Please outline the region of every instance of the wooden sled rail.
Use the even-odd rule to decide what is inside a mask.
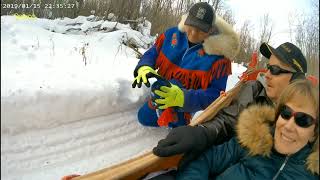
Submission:
[[[92,173],[74,178],[71,180],[110,180],[108,179],[115,180],[133,180],[138,179],[144,176],[149,173],[158,171],[172,167],[175,167],[181,158],[181,155],[172,156],[172,157],[163,158],[156,156],[151,152],[147,153],[137,157],[121,163]]]

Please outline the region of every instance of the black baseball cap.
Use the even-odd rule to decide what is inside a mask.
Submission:
[[[205,2],[200,2],[195,4],[190,8],[188,16],[184,24],[187,25],[189,25],[198,28],[203,31],[205,32],[209,32],[210,29],[215,21],[215,14],[212,6]]]
[[[279,46],[275,49],[271,46],[264,42],[265,43],[262,43],[260,47],[260,51],[262,55],[269,59],[271,55],[271,54],[275,55],[278,59],[287,64],[293,68],[298,72],[306,73],[307,71],[307,62],[304,56],[299,48],[293,44],[289,42],[284,43]]]

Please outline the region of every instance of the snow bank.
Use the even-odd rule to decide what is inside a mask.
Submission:
[[[126,110],[131,108],[143,98],[143,91],[130,88],[133,70],[138,60],[132,50],[120,44],[125,36],[138,39],[143,35],[135,30],[120,30],[113,32],[88,35],[66,35],[49,31],[44,28],[50,24],[50,20],[41,20],[18,21],[10,17],[0,17],[5,29],[1,34],[2,38],[1,47],[4,53],[1,55],[2,73],[1,109],[2,113],[2,120],[1,133],[19,133],[35,128],[39,129],[54,127],[60,124],[73,122],[79,120]],[[67,19],[58,23],[56,19],[51,21],[56,30],[69,23],[78,22],[84,19],[80,17],[72,21]],[[86,56],[87,65],[83,61]]]
[[[131,158],[150,150],[155,146],[159,139],[163,138],[168,132],[168,128],[152,128],[142,127],[137,121],[136,116],[138,107],[142,104],[146,97],[147,88],[132,89],[133,71],[138,60],[134,51],[121,43],[128,41],[134,41],[139,48],[146,48],[155,40],[150,35],[151,24],[147,22],[138,26],[140,31],[132,30],[129,25],[106,21],[93,21],[94,17],[79,17],[75,19],[53,20],[44,19],[26,20],[18,20],[11,16],[1,16],[1,115],[1,178],[9,180],[27,180],[58,179],[65,175],[74,173],[83,174],[94,171]],[[228,80],[227,88],[231,87],[238,81],[237,76],[245,70],[234,63],[232,67],[233,74]]]

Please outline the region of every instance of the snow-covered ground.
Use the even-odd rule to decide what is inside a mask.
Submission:
[[[1,179],[10,180],[27,180],[60,179],[63,175],[74,174],[85,174],[120,162],[134,157],[152,149],[156,145],[158,140],[166,136],[170,129],[165,128],[150,128],[141,126],[136,119],[137,110],[147,96],[148,88],[132,89],[133,71],[138,61],[133,50],[120,43],[132,38],[141,47],[145,48],[154,41],[154,37],[150,36],[150,24],[141,25],[140,32],[131,29],[129,25],[106,21],[91,22],[87,17],[79,17],[75,19],[54,20],[40,19],[30,19],[18,20],[13,16],[1,16],[1,161]],[[229,77],[227,89],[231,88],[238,80],[237,76],[246,69],[240,65],[234,63],[232,67],[233,74]],[[94,26],[105,31],[90,31]],[[111,28],[116,31],[108,32]],[[143,52],[147,49],[139,49]]]

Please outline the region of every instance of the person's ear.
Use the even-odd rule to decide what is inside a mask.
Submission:
[[[310,139],[307,141],[311,143],[316,141],[318,137],[318,132],[319,132],[317,128],[319,127],[316,125],[314,131],[313,129],[313,133],[312,137],[308,138]]]
[[[311,143],[315,141],[317,136],[316,137],[316,133],[314,133],[314,134],[309,140],[310,144]]]
[[[217,27],[214,26],[210,28],[209,33],[211,35],[215,35],[219,34],[219,31]]]
[[[305,74],[301,72],[297,72],[293,73],[291,78],[290,81],[291,83],[293,80],[300,79],[305,79]]]
[[[215,31],[214,30],[212,26],[211,28],[210,28],[208,33],[211,34]]]

